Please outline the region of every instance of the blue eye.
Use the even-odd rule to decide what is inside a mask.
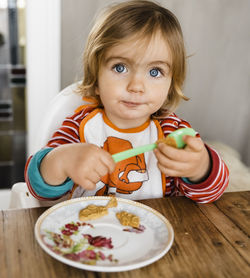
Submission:
[[[125,72],[126,69],[124,65],[120,64],[118,64],[114,66],[115,71],[119,73],[121,73]]]
[[[150,70],[150,75],[153,77],[159,77],[159,76],[161,73],[159,69],[155,68]]]

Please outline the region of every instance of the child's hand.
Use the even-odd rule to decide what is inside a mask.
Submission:
[[[49,153],[45,157],[42,161],[40,169],[42,175],[46,183],[52,185],[56,185],[61,184],[69,177],[77,184],[83,187],[84,189],[91,190],[95,188],[96,184],[102,177],[108,173],[112,173],[115,167],[115,163],[110,154],[104,150],[95,145],[91,144],[83,143],[79,143],[75,144],[66,144],[58,147],[54,149]]]
[[[188,145],[183,149],[177,149],[162,143],[159,144],[157,149],[154,150],[154,152],[158,161],[158,166],[162,173],[163,173],[167,176],[178,177],[186,177],[193,182],[197,182],[205,178],[208,173],[210,169],[210,160],[208,152],[202,140],[199,138],[186,135],[183,137],[183,141]]]

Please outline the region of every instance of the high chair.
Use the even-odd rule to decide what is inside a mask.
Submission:
[[[85,103],[84,102],[79,94],[76,93],[76,89],[80,82],[76,82],[63,89],[60,93],[53,98],[47,108],[43,119],[41,124],[39,128],[39,133],[37,134],[37,138],[35,138],[35,152],[39,150],[46,145],[48,141],[52,136],[55,130],[60,127],[64,119],[68,116],[73,114],[76,108]]]
[[[49,139],[53,134],[56,129],[60,127],[63,120],[69,115],[73,114],[74,110],[78,107],[84,103],[81,96],[75,92],[79,82],[76,82],[67,87],[60,92],[57,96],[53,98],[47,109],[42,122],[39,128],[39,132],[37,137],[35,140],[35,144],[34,148],[35,152],[39,150],[44,146],[45,146]],[[50,206],[63,200],[61,199],[54,201],[40,201],[35,198],[30,194],[26,182],[18,182],[13,185],[11,189],[10,204],[9,208],[24,208],[44,206]]]

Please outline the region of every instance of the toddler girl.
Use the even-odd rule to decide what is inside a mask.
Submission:
[[[116,196],[135,200],[168,196],[183,195],[198,202],[206,203],[219,199],[228,184],[228,169],[216,151],[204,144],[199,135],[195,137],[185,136],[186,148],[176,149],[161,142],[153,152],[149,152],[115,163],[112,158],[112,154],[146,144],[152,143],[180,128],[191,127],[189,123],[175,115],[174,111],[181,99],[187,100],[182,91],[186,70],[186,57],[180,24],[174,15],[168,10],[151,1],[130,1],[111,6],[102,13],[90,32],[84,52],[84,77],[79,90],[87,104],[80,107],[71,116],[67,117],[45,147],[28,160],[25,173],[26,181],[31,192],[37,198],[43,200],[59,198],[66,195],[70,198],[83,196],[106,195],[115,191]]]

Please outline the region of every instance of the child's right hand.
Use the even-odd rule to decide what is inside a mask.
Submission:
[[[78,143],[74,144],[66,144],[58,147],[54,149],[45,156],[41,163],[40,170],[42,176],[44,180],[47,184],[54,185],[60,185],[69,177],[77,184],[81,186],[87,190],[91,190],[95,189],[96,184],[102,177],[108,173],[112,173],[115,168],[115,163],[111,155],[106,151],[95,145],[86,143]]]

